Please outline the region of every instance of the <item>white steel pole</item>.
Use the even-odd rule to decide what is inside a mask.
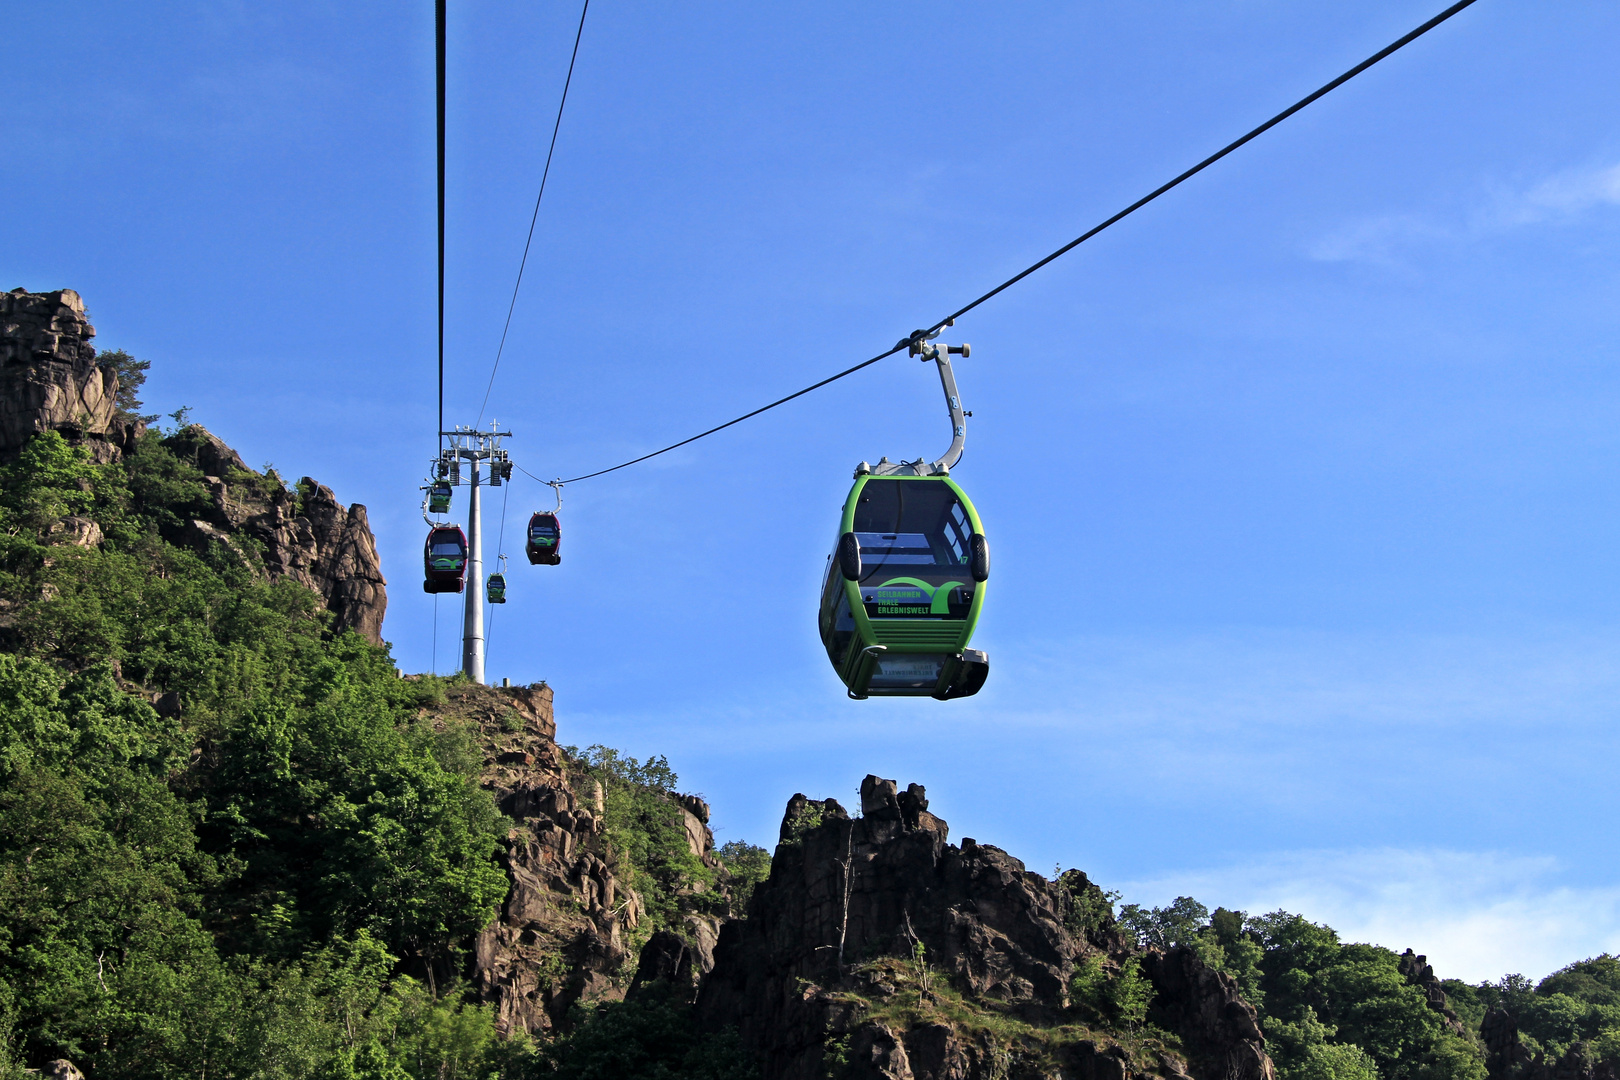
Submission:
[[[469,553],[464,625],[463,672],[473,683],[484,684],[484,676],[483,567],[481,550],[480,491],[479,459],[473,458],[471,462],[471,488],[468,539]]]

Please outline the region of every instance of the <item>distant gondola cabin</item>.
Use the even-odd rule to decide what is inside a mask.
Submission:
[[[468,550],[467,540],[461,528],[457,524],[432,527],[428,535],[424,550],[424,591],[430,593],[460,593],[464,590]]]
[[[532,514],[528,527],[525,551],[531,564],[558,565],[560,561],[560,524],[556,515],[548,511]]]

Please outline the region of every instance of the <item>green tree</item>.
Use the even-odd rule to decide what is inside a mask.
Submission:
[[[608,747],[595,745],[581,751],[574,747],[564,748],[584,789],[599,782],[604,794],[604,834],[617,876],[640,894],[648,917],[636,930],[631,944],[636,947],[659,928],[679,929],[679,916],[692,895],[708,893],[716,883],[716,875],[689,847],[682,810],[673,797],[679,779],[663,755],[640,760]]]
[[[729,841],[716,850],[716,854],[730,876],[729,881],[733,917],[745,917],[749,900],[758,885],[769,877],[773,857],[767,849],[741,841]]]
[[[1109,982],[1107,996],[1110,1009],[1116,1021],[1130,1030],[1135,1030],[1144,1022],[1153,993],[1152,985],[1143,972],[1139,958],[1131,957],[1120,965],[1119,970]]]
[[[507,879],[493,857],[503,825],[459,730],[436,731],[414,720],[421,687],[397,679],[389,653],[349,632],[335,635],[315,593],[291,581],[267,582],[243,543],[188,550],[166,540],[206,503],[192,430],[165,437],[150,432],[120,465],[98,466],[52,431],[33,438],[0,477],[0,593],[9,618],[0,629],[0,1076],[20,1063],[69,1056],[91,1074],[155,1080],[186,1076],[310,1077],[336,1075],[482,1077],[517,1068],[522,1040],[496,1038],[489,1012],[467,1004],[459,983],[438,993],[407,976],[453,967],[504,896]],[[100,524],[105,541],[89,549],[52,543],[54,521],[73,512]],[[182,714],[159,717],[146,698],[165,689],[181,694]]]
[[[1484,1064],[1477,1044],[1451,1030],[1418,989],[1408,983],[1399,971],[1399,957],[1389,949],[1363,944],[1342,945],[1332,929],[1281,911],[1248,920],[1246,929],[1265,949],[1261,963],[1264,1003],[1261,1026],[1275,1045],[1281,1075],[1287,1080],[1319,1066],[1325,1052],[1318,1047],[1350,1044],[1367,1054],[1384,1080],[1484,1080]]]
[[[1146,909],[1134,904],[1123,905],[1118,916],[1119,923],[1134,935],[1140,944],[1147,947],[1163,948],[1191,944],[1208,923],[1209,909],[1191,897],[1177,897],[1171,904],[1161,908]]]
[[[1280,910],[1257,918],[1219,907],[1212,913],[1191,897],[1180,897],[1162,909],[1126,905],[1119,919],[1144,945],[1162,948],[1186,946],[1210,965],[1233,976],[1245,998],[1256,1008],[1281,1080],[1370,1080],[1374,1072],[1382,1080],[1484,1080],[1483,1059],[1476,1041],[1456,1033],[1399,971],[1399,957],[1387,948],[1341,942],[1333,929]],[[1502,992],[1516,994],[1522,1008],[1562,1009],[1560,1020],[1549,1020],[1544,1027],[1568,1033],[1579,1030],[1573,1009],[1516,983]]]
[[[1583,1043],[1582,1052],[1597,1061],[1620,1064],[1620,960],[1607,953],[1568,965],[1535,984],[1521,975],[1509,975],[1495,983],[1483,983],[1471,988],[1479,1009],[1502,1007],[1516,1018],[1524,1044],[1533,1052],[1542,1052],[1553,1062]]]
[[[1111,970],[1101,953],[1092,953],[1078,958],[1069,984],[1070,1002],[1098,1021],[1108,1024],[1117,1024],[1133,1030],[1144,1022],[1153,991],[1152,985],[1143,972],[1138,958],[1130,957]]]
[[[156,421],[157,415],[142,415],[140,411],[144,404],[139,398],[140,391],[146,380],[151,361],[138,360],[123,350],[102,350],[97,357],[98,366],[112,369],[119,379],[114,401],[117,415],[123,420],[140,420],[149,424]]]
[[[116,474],[91,462],[85,449],[69,445],[61,434],[53,430],[33,436],[22,448],[17,460],[0,468],[0,517],[13,531],[26,530],[35,537],[43,537],[52,524],[65,516],[88,513],[97,504],[99,491],[105,495]]]
[[[1310,1047],[1303,1058],[1288,1074],[1291,1080],[1380,1080],[1377,1065],[1373,1058],[1358,1046],[1350,1043],[1321,1043]]]

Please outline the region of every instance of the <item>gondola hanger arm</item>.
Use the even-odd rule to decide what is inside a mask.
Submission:
[[[960,345],[934,344],[944,326],[952,326],[955,320],[948,320],[942,327],[929,331],[916,331],[909,340],[909,353],[925,362],[931,360],[935,362],[940,378],[948,410],[952,433],[952,440],[946,452],[931,465],[935,472],[948,474],[961,458],[965,445],[965,419],[969,414],[963,410],[950,359],[950,355],[970,356],[971,346],[966,343]]]
[[[421,506],[421,512],[424,520],[430,528],[436,527],[441,524],[428,515],[433,481],[431,475],[421,488],[424,494]]]

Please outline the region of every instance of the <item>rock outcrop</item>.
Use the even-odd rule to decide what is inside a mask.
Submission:
[[[1486,1050],[1486,1067],[1490,1080],[1519,1080],[1527,1075],[1533,1064],[1533,1055],[1522,1045],[1516,1019],[1504,1008],[1496,1007],[1487,1012],[1481,1023],[1479,1034]]]
[[[625,934],[636,926],[641,915],[639,896],[620,886],[598,843],[603,812],[601,790],[595,786],[582,796],[572,788],[555,736],[552,690],[544,686],[531,689],[464,689],[451,699],[479,723],[488,740],[483,781],[512,823],[499,856],[511,879],[511,889],[497,918],[477,939],[473,979],[485,999],[494,1005],[502,1030],[544,1031],[560,1023],[574,1002],[604,996],[627,961]]]
[[[726,923],[698,999],[698,1015],[711,1028],[736,1026],[745,1044],[759,1054],[766,1080],[811,1080],[826,1075],[916,1080],[1065,1075],[1101,1080],[1190,1075],[1200,1080],[1272,1080],[1272,1067],[1252,1009],[1240,999],[1231,981],[1182,950],[1139,958],[1156,991],[1151,1015],[1179,1034],[1188,1054],[1112,1036],[1103,1024],[1088,1028],[1069,997],[1077,962],[1089,959],[1114,969],[1139,957],[1107,919],[1087,925],[1068,887],[1048,881],[999,848],[969,840],[952,846],[946,823],[929,812],[925,789],[868,776],[862,787],[862,817],[852,819],[838,802],[795,795],[788,805],[769,879],[755,890],[746,920]],[[1064,879],[1094,889],[1077,873]]]
[[[228,543],[239,534],[256,542],[265,571],[272,579],[290,578],[318,592],[334,617],[334,630],[353,628],[374,642],[379,642],[387,604],[386,583],[364,505],[343,506],[328,487],[304,476],[292,491],[249,470],[235,451],[200,425],[191,425],[166,440],[174,452],[197,463],[209,494],[208,504],[194,508],[194,516],[165,532],[168,540],[203,551],[212,542]]]
[[[1236,983],[1229,975],[1207,967],[1188,947],[1174,947],[1166,951],[1148,950],[1142,957],[1142,968],[1157,990],[1150,1015],[1168,1030],[1179,1033],[1192,1061],[1204,1065],[1194,1070],[1198,1075],[1223,1080],[1269,1076],[1272,1070],[1255,1008],[1242,998]]]
[[[1435,974],[1425,955],[1416,954],[1409,947],[1399,958],[1398,969],[1407,982],[1420,990],[1425,996],[1429,1008],[1443,1017],[1445,1022],[1457,1035],[1467,1038],[1466,1029],[1457,1013],[1452,1009],[1439,979]]]
[[[140,422],[121,420],[116,414],[117,375],[96,363],[96,350],[89,344],[95,333],[78,294],[69,288],[41,294],[18,289],[0,295],[0,460],[14,455],[34,434],[48,430],[60,430],[73,441],[86,445],[98,461],[115,461],[140,433]]]
[[[352,628],[379,644],[386,607],[386,583],[364,505],[342,506],[331,490],[306,476],[295,491],[286,491],[250,470],[234,450],[196,424],[168,438],[171,448],[193,460],[201,470],[212,501],[165,538],[204,551],[213,540],[229,544],[233,536],[246,535],[259,545],[266,573],[273,578],[289,578],[314,589],[334,616],[334,629]],[[95,334],[78,293],[68,289],[38,294],[16,289],[0,296],[0,461],[14,456],[33,435],[55,429],[103,463],[120,461],[146,430],[141,420],[119,416],[116,405],[117,373],[98,364],[91,342]],[[57,529],[64,541],[91,548],[101,543],[100,528],[87,519],[64,518]]]
[[[656,973],[658,977],[692,980],[706,970],[717,933],[717,920],[695,914],[685,915],[680,928],[685,937],[664,930],[652,935],[649,949],[641,949],[645,915],[642,898],[614,873],[615,856],[603,835],[604,793],[598,782],[579,783],[556,743],[552,690],[543,684],[535,687],[457,687],[436,713],[436,723],[470,723],[476,727],[486,762],[481,779],[511,822],[499,856],[512,884],[497,918],[478,936],[471,976],[483,999],[494,1006],[500,1030],[539,1033],[562,1025],[575,1002],[618,999],[631,987],[639,963],[658,965],[659,948],[686,952]],[[713,866],[713,837],[704,822],[708,808],[692,797],[669,793],[671,821],[684,825],[690,845]]]

